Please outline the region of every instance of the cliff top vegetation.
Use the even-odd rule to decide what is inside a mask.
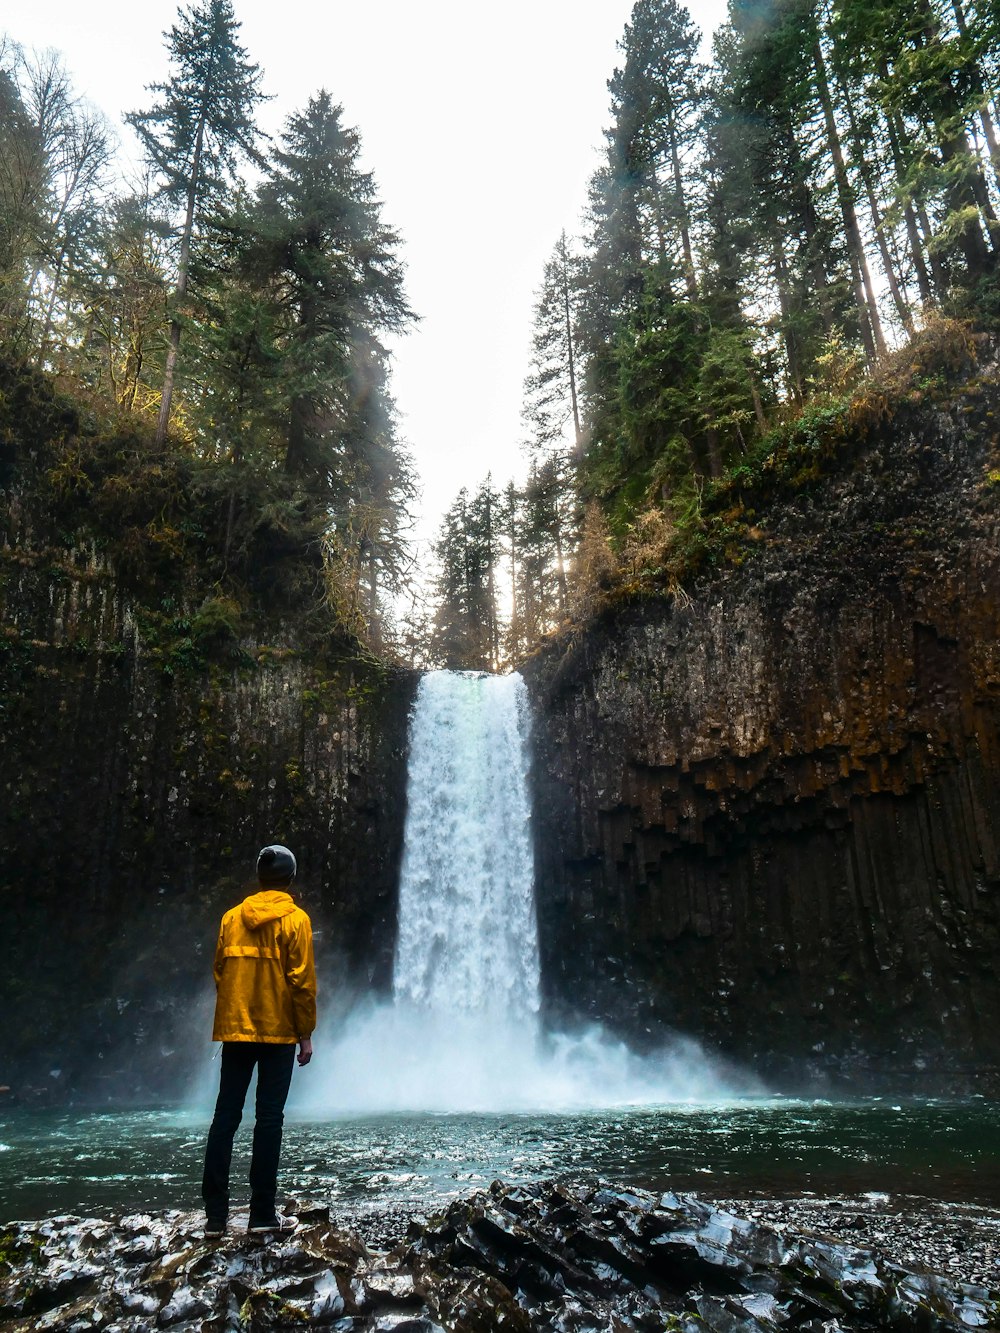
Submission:
[[[415,479],[396,427],[387,339],[414,318],[405,300],[399,238],[383,219],[373,177],[359,167],[360,140],[330,93],[320,89],[288,121],[279,142],[264,142],[256,126],[261,74],[243,47],[231,0],[198,0],[166,35],[166,72],[129,120],[144,147],[148,175],[137,191],[115,184],[112,132],[77,95],[60,60],[0,44],[0,324],[6,444],[1,482],[11,496],[29,482],[60,541],[94,536],[148,601],[166,597],[240,633],[258,612],[285,614],[309,634],[341,636],[421,663],[497,670],[613,598],[675,590],[704,559],[738,558],[750,510],[871,430],[873,420],[960,378],[975,362],[975,338],[1000,320],[1000,20],[987,0],[732,0],[707,64],[692,16],[677,0],[636,0],[609,83],[609,124],[579,235],[556,238],[537,293],[523,416],[529,474],[522,484],[487,477],[475,493],[461,492],[441,525],[432,595],[397,627],[391,617],[403,588],[425,582],[406,539]]]
[[[444,661],[481,667],[521,658],[548,635],[561,632],[615,598],[674,590],[704,559],[739,558],[751,498],[821,473],[826,460],[904,405],[960,381],[975,362],[974,330],[995,330],[1000,290],[1000,153],[996,126],[1000,37],[995,6],[973,1],[733,0],[707,66],[699,60],[700,33],[678,0],[637,0],[619,47],[621,60],[609,80],[610,114],[603,159],[590,184],[590,204],[578,237],[559,236],[539,287],[524,404],[525,445],[533,464],[527,485],[516,492],[486,481],[475,496],[460,496],[441,531],[439,604],[432,640]]]
[[[375,182],[359,165],[360,140],[327,90],[318,90],[287,122],[279,140],[265,142],[256,124],[261,74],[242,45],[232,0],[201,0],[179,12],[166,38],[166,73],[148,88],[148,104],[127,116],[144,150],[146,174],[139,188],[122,187],[117,174],[113,130],[76,92],[59,56],[29,54],[0,38],[0,428],[4,445],[0,479],[8,498],[65,545],[91,538],[112,555],[120,578],[148,598],[196,607],[207,600],[220,627],[266,611],[296,622],[300,632],[379,639],[386,599],[398,585],[407,558],[402,537],[414,484],[409,460],[397,436],[385,338],[410,321],[396,234],[383,220]]]

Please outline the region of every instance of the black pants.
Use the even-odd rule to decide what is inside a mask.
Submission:
[[[230,1164],[235,1133],[241,1121],[246,1095],[255,1065],[257,1069],[256,1113],[249,1181],[251,1186],[250,1224],[267,1221],[274,1216],[284,1108],[291,1081],[296,1045],[283,1043],[225,1042],[222,1046],[220,1089],[206,1148],[202,1191],[207,1217],[213,1221],[224,1221],[228,1213]]]

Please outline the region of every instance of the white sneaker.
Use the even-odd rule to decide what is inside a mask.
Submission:
[[[248,1224],[248,1234],[258,1234],[291,1233],[297,1228],[297,1219],[293,1217],[279,1216],[275,1215],[272,1219],[262,1222]]]

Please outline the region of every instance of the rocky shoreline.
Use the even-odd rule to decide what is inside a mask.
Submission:
[[[430,1219],[385,1212],[332,1221],[325,1205],[297,1205],[297,1230],[265,1242],[245,1234],[245,1218],[236,1217],[222,1241],[206,1240],[198,1213],[140,1214],[105,1220],[64,1217],[3,1227],[0,1237],[0,1329],[142,1333],[160,1329],[212,1331],[327,1328],[376,1333],[484,1333],[494,1329],[597,1333],[672,1329],[682,1333],[836,1332],[855,1329],[958,1330],[1000,1328],[1000,1215],[983,1209],[872,1195],[860,1199],[734,1200],[711,1203],[689,1196],[556,1182],[511,1187],[496,1181],[489,1190],[456,1201]]]
[[[925,1197],[874,1192],[858,1195],[799,1196],[786,1198],[760,1197],[707,1197],[693,1190],[686,1195],[737,1217],[781,1232],[825,1234],[877,1251],[889,1261],[904,1266],[922,1265],[962,1282],[987,1286],[1000,1286],[1000,1211],[974,1204],[946,1202]],[[338,1224],[359,1236],[370,1249],[390,1251],[403,1242],[414,1213],[401,1204],[338,1214]]]
[[[873,1249],[895,1263],[906,1266],[922,1265],[965,1283],[1000,1287],[1000,1211],[972,1205],[948,1203],[910,1196],[892,1196],[876,1193],[860,1196],[840,1196],[811,1199],[731,1199],[714,1201],[716,1207],[745,1219],[783,1231],[828,1233],[862,1247]]]

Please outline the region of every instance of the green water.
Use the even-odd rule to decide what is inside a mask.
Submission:
[[[962,1102],[869,1100],[851,1103],[774,1099],[692,1107],[663,1107],[566,1115],[391,1115],[320,1122],[290,1119],[286,1124],[281,1188],[327,1201],[346,1217],[393,1206],[424,1211],[500,1177],[511,1182],[560,1175],[604,1179],[659,1189],[695,1190],[707,1197],[885,1192],[996,1206],[1000,1203],[1000,1107],[980,1099]],[[12,1110],[0,1115],[0,1219],[29,1219],[62,1212],[102,1214],[158,1208],[197,1206],[206,1115],[165,1110],[97,1113]],[[233,1168],[235,1202],[243,1197],[251,1133],[245,1123],[238,1136]]]

